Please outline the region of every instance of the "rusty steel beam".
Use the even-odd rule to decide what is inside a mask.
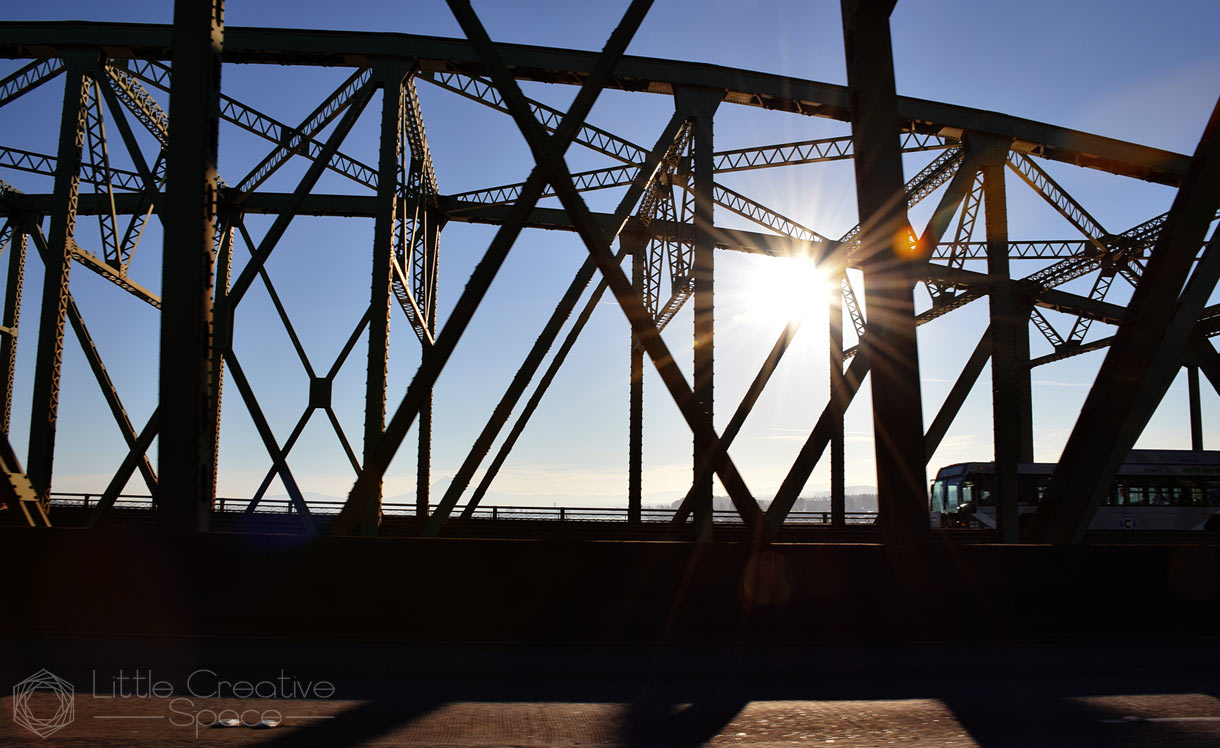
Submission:
[[[1191,433],[1191,450],[1200,451],[1204,449],[1199,372],[1199,366],[1191,364],[1185,367],[1187,371],[1188,393],[1188,403]]]
[[[1007,202],[1002,152],[995,158],[983,167],[984,211],[988,245],[989,307],[992,345],[991,364],[994,461],[996,478],[997,525],[1002,542],[1014,543],[1019,539],[1018,522],[1018,464],[1032,461],[1033,438],[1029,362],[1029,312],[1021,307],[1019,291],[1010,274],[1007,250],[1008,236]]]
[[[393,267],[392,262],[395,220],[399,202],[397,198],[397,175],[404,145],[400,127],[405,107],[402,83],[410,71],[405,65],[384,63],[373,70],[374,79],[382,99],[377,199],[378,207],[374,228],[369,315],[370,320],[366,385],[363,458],[366,463],[384,432],[388,366]],[[380,479],[370,489],[372,500],[367,503],[359,521],[360,534],[376,535],[380,524],[382,487]],[[424,341],[425,356],[430,341]]]
[[[3,325],[6,331],[0,338],[0,376],[4,376],[0,384],[3,388],[0,398],[0,432],[8,436],[10,430],[13,402],[13,391],[16,372],[16,358],[27,249],[27,235],[14,220],[8,223],[8,268],[4,302]]]
[[[893,131],[939,134],[944,131],[984,132],[1018,139],[1026,152],[1045,158],[1175,186],[1185,172],[1189,158],[1182,155],[998,113],[906,97],[897,97]],[[470,41],[393,33],[231,27],[226,30],[225,62],[359,67],[377,58],[415,60],[425,69],[455,71],[468,75],[484,75],[488,71]],[[623,90],[668,93],[683,85],[726,89],[728,102],[848,121],[852,113],[849,87],[702,63],[624,56],[604,79],[605,86]],[[55,56],[57,48],[75,45],[106,47],[140,59],[170,59],[171,27],[143,24],[56,22],[10,22],[0,24],[0,57],[43,59]],[[501,43],[494,45],[516,79],[568,84],[581,84],[591,77],[599,55],[591,52]]]
[[[893,124],[898,118],[889,22],[889,4],[881,0],[843,0],[843,23],[849,87],[852,93],[852,131],[856,154],[855,165],[858,211],[861,218],[861,245],[858,251],[864,278],[865,303],[869,311],[866,337],[873,339],[869,352],[871,361],[873,413],[879,512],[884,540],[894,544],[921,543],[928,535],[923,429],[913,293],[916,272],[907,220],[901,155]]]
[[[76,206],[90,84],[88,70],[92,61],[87,52],[77,52],[67,60],[61,116],[48,252],[44,256],[44,272],[31,411],[27,473],[34,489],[43,501],[49,495],[55,447],[65,323],[68,303],[68,286],[76,224]]]
[[[715,267],[713,210],[715,189],[713,148],[714,116],[724,93],[718,90],[678,88],[675,92],[675,106],[687,114],[692,130],[695,211],[694,216],[694,250],[691,270],[694,302],[694,372],[692,388],[695,401],[704,420],[705,428],[693,434],[693,508],[695,539],[710,540],[712,536],[713,486],[712,475],[706,466],[713,447],[714,431],[714,348],[715,344],[714,301]]]
[[[845,429],[844,422],[847,404],[841,396],[831,399],[833,409],[830,415],[830,444],[831,452],[830,475],[830,500],[832,524],[838,528],[846,525]],[[829,390],[832,394],[842,392],[843,368],[845,360],[843,353],[843,295],[838,292],[846,278],[845,273],[840,269],[829,277],[839,279],[832,286],[828,295],[828,374]]]
[[[162,282],[158,504],[165,526],[177,531],[206,531],[214,495],[210,408],[216,384],[211,377],[215,211],[218,201],[217,171],[221,58],[225,31],[223,23],[224,0],[174,4],[173,57],[174,78],[170,98],[169,144],[167,161]]]

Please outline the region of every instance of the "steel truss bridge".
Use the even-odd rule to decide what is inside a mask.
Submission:
[[[0,168],[50,177],[50,192],[22,191],[0,182],[8,279],[0,338],[3,487],[11,512],[26,524],[48,524],[65,328],[70,324],[124,439],[126,455],[83,523],[90,528],[104,521],[137,471],[166,529],[208,530],[215,507],[222,390],[249,412],[273,466],[248,508],[254,512],[273,477],[280,478],[303,532],[377,534],[383,477],[413,424],[418,424],[418,532],[440,534],[459,503],[470,518],[599,302],[608,291],[631,323],[627,521],[642,518],[643,369],[650,359],[693,434],[692,488],[673,520],[703,539],[712,536],[712,474],[718,475],[744,525],[764,540],[778,534],[819,459],[831,461],[832,522],[845,524],[843,413],[867,375],[872,389],[882,539],[898,544],[927,537],[926,464],[990,361],[1001,537],[1016,541],[1016,464],[1033,458],[1031,369],[1092,350],[1109,349],[1027,538],[1048,541],[1078,540],[1117,469],[1181,367],[1189,371],[1193,443],[1200,449],[1199,371],[1220,390],[1220,358],[1209,339],[1220,330],[1220,309],[1206,306],[1220,272],[1220,250],[1212,227],[1220,200],[1220,121],[1215,113],[1194,155],[1178,154],[1009,116],[895,95],[889,24],[892,1],[844,2],[848,86],[623,53],[650,4],[635,1],[600,53],[493,43],[467,2],[451,2],[466,38],[223,26],[223,1],[177,4],[173,26],[93,23],[0,23],[0,56],[29,62],[0,82],[0,106],[11,106],[40,85],[63,87],[55,153],[0,146]],[[841,280],[842,293],[830,301],[830,397],[777,493],[764,511],[735,468],[729,448],[792,340],[796,325],[785,328],[741,401],[723,432],[713,429],[715,256],[723,251],[811,257]],[[519,234],[530,227],[573,231],[589,253],[440,500],[429,495],[433,387]],[[307,358],[265,265],[299,215],[373,219],[369,307],[336,360],[325,371]],[[526,138],[536,165],[525,182],[448,195],[431,157],[418,87],[433,86],[496,110]],[[160,311],[160,403],[144,424],[130,419],[68,285],[79,266]],[[278,441],[234,349],[234,312],[255,284],[265,285],[310,377],[308,404],[287,440]],[[828,236],[719,183],[719,174],[843,160],[853,160],[861,225],[840,236]],[[224,92],[220,64],[340,68],[351,73],[300,122],[284,122]],[[1106,227],[1047,173],[1051,161],[1178,188],[1172,209],[1128,227]],[[945,314],[988,314],[990,323],[926,432],[921,411],[916,328]],[[351,494],[336,513],[312,512],[292,474],[292,449],[310,417],[326,415],[354,473]],[[755,107],[851,123],[851,136],[716,150],[714,117],[726,107]],[[497,229],[448,319],[438,321],[436,293],[445,226],[452,221],[491,224]],[[607,89],[672,99],[673,117],[650,139],[638,144],[594,125],[586,116]],[[43,274],[40,312],[20,338],[37,347],[29,434],[10,434],[23,281],[26,270]],[[1021,238],[1007,220],[1006,171],[1040,196],[1080,233],[1065,240]],[[422,360],[405,393],[387,389],[388,324],[395,305],[406,315]],[[364,433],[345,434],[331,407],[336,373],[367,360]],[[235,127],[265,141],[265,156],[242,174],[217,175],[218,131]],[[129,275],[148,221],[161,222],[165,246],[159,295]],[[694,308],[694,380],[684,378],[660,332],[688,301]],[[361,113],[381,109],[375,164],[344,154],[345,141]],[[530,99],[518,84],[529,80],[579,87],[567,112]],[[578,148],[596,151],[613,165],[572,174],[563,155]],[[268,178],[295,159],[305,170],[292,192],[265,191]],[[623,194],[612,214],[591,211],[583,194],[611,187]],[[906,211],[926,198],[936,203],[927,226],[910,226]],[[322,194],[315,187],[328,171],[352,183],[347,194]],[[902,156],[927,151],[927,166],[904,180]],[[78,223],[100,221],[98,244],[77,243]],[[1053,353],[1030,360],[1030,329],[1050,341]],[[265,235],[253,236],[244,219],[257,213],[273,217]],[[1134,287],[1126,306],[1106,300],[1115,282]],[[730,213],[753,224],[753,231],[723,227],[715,219]],[[925,283],[933,305],[916,314],[913,288]],[[1013,271],[1025,257],[1053,262],[1028,275]],[[1091,277],[1089,294],[1068,293],[1063,284]],[[1046,309],[1071,315],[1071,325],[1052,324]],[[1089,335],[1096,322],[1115,328],[1111,335]],[[862,270],[862,287],[849,282],[847,268]],[[559,199],[562,210],[537,206],[546,196]],[[13,447],[28,438],[24,467]],[[847,324],[860,343],[844,348]]]

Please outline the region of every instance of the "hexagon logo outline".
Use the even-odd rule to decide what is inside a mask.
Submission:
[[[44,668],[16,684],[13,688],[13,716],[14,722],[44,739],[73,722],[75,717],[75,702],[73,685]],[[40,716],[35,713],[30,703],[33,694],[40,691],[51,693],[57,697],[58,703],[55,714],[49,718]]]

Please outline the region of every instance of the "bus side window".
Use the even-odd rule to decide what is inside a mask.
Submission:
[[[1220,505],[1220,480],[1214,479],[1209,479],[1206,483],[1205,495],[1203,501],[1205,505],[1210,506]]]
[[[1166,505],[1170,504],[1170,498],[1164,486],[1158,485],[1151,492],[1151,503],[1157,505]]]
[[[945,508],[944,502],[945,486],[944,482],[938,480],[933,483],[931,494],[932,495],[931,508],[931,512],[943,512]]]
[[[1146,503],[1145,498],[1144,487],[1140,485],[1129,485],[1128,490],[1129,505],[1142,505]]]

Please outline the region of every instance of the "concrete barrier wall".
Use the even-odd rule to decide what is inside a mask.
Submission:
[[[777,642],[1029,640],[1067,638],[1214,636],[1220,629],[1220,548],[1213,546],[999,546],[939,544],[919,551],[871,545],[776,545],[760,551],[743,544],[524,541],[518,540],[321,538],[228,534],[172,538],[148,532],[0,530],[0,554],[7,582],[0,630],[30,633],[245,636],[464,642],[667,642],[764,644]]]

